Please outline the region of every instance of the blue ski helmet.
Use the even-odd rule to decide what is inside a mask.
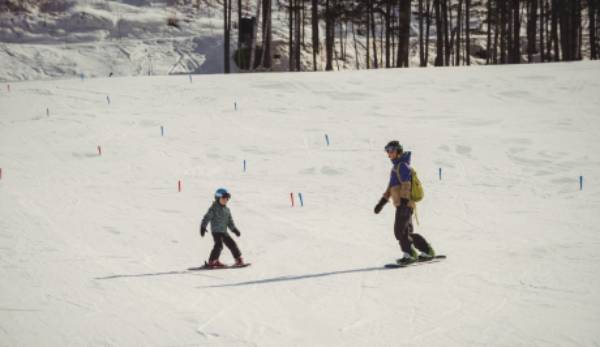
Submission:
[[[223,188],[219,188],[215,193],[215,199],[218,199],[222,197],[226,198],[230,198],[231,196],[231,194],[226,190],[228,189]]]

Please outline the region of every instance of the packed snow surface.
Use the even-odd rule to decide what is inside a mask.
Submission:
[[[388,70],[334,73],[214,75],[60,80],[2,84],[0,98],[0,346],[568,346],[600,345],[600,140],[600,63],[583,63],[522,66]],[[410,152],[427,194],[417,209],[420,222],[415,228],[448,260],[391,271],[382,267],[401,255],[393,233],[394,209],[389,203],[378,216],[372,210],[385,188],[391,166],[382,147],[395,138]],[[212,246],[212,238],[198,236],[199,223],[220,186],[233,193],[229,205],[242,235],[236,239],[250,268],[190,273],[186,268],[203,264]],[[231,254],[225,249],[220,260],[232,264]],[[296,207],[291,208],[290,193],[294,193]],[[304,206],[300,207],[297,194],[303,194]]]

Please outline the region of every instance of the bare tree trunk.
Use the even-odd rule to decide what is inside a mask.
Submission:
[[[449,67],[450,63],[451,47],[449,33],[450,28],[448,14],[448,0],[441,0],[442,8],[443,27],[444,41],[444,48],[445,52],[444,57],[444,65]]]
[[[466,18],[465,31],[466,39],[465,37],[466,55],[466,64],[469,66],[471,63],[470,59],[471,57],[470,26],[470,16],[471,0],[466,0]]]
[[[238,38],[240,38],[239,32],[241,29],[242,10],[242,0],[238,0]],[[237,49],[240,50],[241,46],[241,40],[238,39]]]
[[[486,48],[487,46],[486,63],[486,64],[490,65],[492,53],[491,40],[491,36],[492,14],[492,0],[488,0],[487,5],[487,41]]]
[[[385,23],[385,18],[384,14],[379,16],[380,21],[379,40],[379,46],[381,54],[380,55],[380,61],[379,66],[383,67],[384,65],[384,41]]]
[[[343,38],[344,46],[342,54],[343,55],[343,59],[346,60],[347,56],[348,42],[348,20],[346,19],[344,23],[344,33]]]
[[[551,27],[551,23],[552,13],[550,5],[550,0],[544,0],[545,6],[545,26],[546,24],[545,33],[546,53],[545,55],[546,61],[552,61],[552,46]]]
[[[370,18],[371,20],[370,12],[371,6],[370,4],[372,0],[366,0],[368,1],[367,5],[366,18],[367,16],[366,25],[366,44],[365,48],[366,52],[366,68],[370,70]]]
[[[230,20],[231,12],[231,8],[230,4],[231,0],[223,0],[224,18],[224,58],[223,56],[224,62],[224,73],[230,73],[230,32],[231,24]]]
[[[356,38],[355,27],[354,22],[351,22],[352,28],[353,41],[354,45],[355,56],[355,60],[356,70],[360,70],[359,57],[357,47],[357,42]]]
[[[333,14],[330,5],[330,0],[326,0],[326,15],[325,13],[326,19],[326,71],[330,71],[333,70],[332,62],[333,58],[334,42],[334,25]]]
[[[370,3],[370,10],[371,20],[370,18],[371,23],[373,47],[374,54],[373,59],[373,65],[375,69],[377,69],[379,65],[377,51],[377,38],[375,20],[373,8],[373,0],[371,0]]]
[[[257,41],[256,38],[258,23],[258,21],[260,17],[261,7],[262,7],[261,0],[257,0],[257,2],[256,17],[253,25],[252,34],[251,50],[250,55],[250,62],[249,69],[250,71],[254,70],[255,63],[256,45]]]
[[[391,32],[391,0],[386,0],[385,25],[385,65],[387,69],[391,67],[390,55],[391,51],[391,40],[390,36]]]
[[[441,2],[444,0],[433,0],[435,9],[436,17],[436,37],[437,35],[436,42],[436,53],[435,66],[444,66],[444,45],[443,22],[441,10]]]
[[[398,47],[397,39],[397,35],[395,35],[395,33],[393,29],[392,28],[391,37],[391,66],[397,66],[398,63],[397,58],[397,54],[394,54],[394,52],[397,52],[397,45]],[[391,20],[392,26],[394,28],[398,28],[399,26],[399,20],[398,16],[392,16]],[[394,7],[399,7],[399,2],[402,0],[393,0],[394,2]],[[395,9],[394,12],[396,12]]]
[[[597,0],[588,0],[588,10],[589,24],[590,56],[592,60],[596,60],[598,58],[596,38],[596,5]]]
[[[399,23],[398,50],[397,67],[409,67],[409,58],[410,36],[411,5],[411,0],[401,0],[400,4],[399,13]]]
[[[302,9],[301,0],[296,0],[296,5],[295,12],[296,10],[295,19],[296,23],[295,34],[296,37],[295,42],[295,50],[296,56],[295,60],[296,66],[296,71],[301,71],[301,34],[302,24],[301,26],[302,12],[301,14]]]
[[[501,40],[500,35],[503,31],[503,29],[501,23],[501,8],[497,1],[495,1],[495,9],[494,11],[495,15],[494,20],[495,18],[494,42],[493,55],[493,64],[498,64],[498,53],[499,41],[501,45],[502,38]]]
[[[425,60],[424,43],[424,39],[423,35],[424,35],[423,8],[423,0],[418,0],[419,25],[419,54],[420,66],[423,67],[425,66]]]
[[[558,0],[552,0],[552,9],[551,7],[552,15],[552,25],[551,30],[552,40],[554,51],[554,61],[560,61],[560,53],[558,31]]]
[[[539,0],[539,4],[540,12],[540,24],[539,29],[540,27],[539,34],[540,38],[539,43],[540,61],[543,62],[545,61],[545,44],[544,40],[545,24],[544,1],[544,0]],[[534,0],[534,1],[538,1],[538,0]]]
[[[319,51],[319,25],[318,4],[318,0],[312,0],[311,16],[312,28],[312,41],[313,63],[313,70],[317,72],[317,64],[316,57]]]
[[[426,22],[426,30],[425,47],[425,51],[424,64],[425,68],[428,64],[429,52],[430,31],[431,23],[431,0],[427,0],[426,5],[426,14],[427,18]]]
[[[573,55],[572,44],[573,46],[572,38],[573,30],[572,16],[573,16],[571,4],[567,3],[567,1],[575,1],[573,0],[559,0],[559,5],[561,10],[558,14],[560,33],[560,43],[562,56],[564,61],[570,61],[574,60]]]
[[[271,0],[262,0],[263,8],[262,35],[262,50],[261,65],[266,69],[270,69],[272,66],[272,57],[271,53],[272,39],[272,32],[271,28],[272,18],[272,9]]]
[[[288,46],[289,53],[288,54],[288,67],[289,71],[294,71],[295,64],[294,63],[295,54],[294,53],[294,43],[293,45],[294,37],[294,12],[293,7],[295,0],[289,0],[288,15],[288,19],[289,31],[288,35],[289,39]]]
[[[537,20],[537,15],[538,7],[537,9],[538,0],[527,0],[527,10],[528,14],[527,29],[527,50],[528,62],[531,63],[533,62],[533,56],[536,52],[536,48]]]
[[[579,60],[583,60],[582,53],[583,29],[582,16],[582,0],[578,0],[576,1],[577,7],[576,11],[577,33],[577,48],[576,46],[577,52],[576,59]]]
[[[341,20],[339,20],[339,39],[341,60],[344,61],[345,61],[345,57],[344,50],[345,52],[343,36],[344,31],[343,26],[343,21]]]
[[[521,21],[520,16],[520,0],[513,0],[513,46],[512,63],[520,63],[521,59],[520,36]]]
[[[450,35],[448,46],[449,61],[449,65],[455,65],[455,58],[454,51],[455,47],[454,44],[456,36],[456,32],[457,28],[453,23],[454,23],[452,7],[452,0],[449,0],[448,13],[448,14],[449,35]]]
[[[501,25],[500,46],[500,64],[507,64],[507,37],[509,36],[507,31],[508,27],[507,12],[507,5],[506,1],[499,1],[501,13],[500,20]]]
[[[456,35],[455,56],[455,65],[458,66],[460,65],[461,43],[460,39],[461,39],[462,14],[462,6],[463,0],[459,0],[458,2],[456,28]]]

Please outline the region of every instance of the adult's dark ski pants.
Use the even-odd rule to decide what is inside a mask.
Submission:
[[[398,241],[403,252],[411,253],[411,245],[414,245],[420,252],[429,252],[429,246],[425,238],[420,235],[413,232],[413,228],[412,219],[413,209],[403,204],[396,208],[394,230],[395,237]]]
[[[238,258],[242,255],[235,241],[226,233],[212,233],[214,241],[214,246],[210,254],[209,261],[217,260],[219,257],[223,248],[223,243],[230,250],[234,258]]]

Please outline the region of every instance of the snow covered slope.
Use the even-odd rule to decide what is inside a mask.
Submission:
[[[24,6],[28,12],[0,12],[0,81],[34,80],[78,77],[82,75],[91,77],[190,74],[206,74],[223,73],[223,35],[222,0],[203,0],[200,7],[195,6],[196,1],[174,6],[171,0],[57,0],[39,8],[34,6]],[[351,24],[343,30],[336,26],[336,38],[345,36],[344,53],[340,47],[340,42],[336,41],[334,66],[336,70],[366,68],[365,53],[366,38],[356,27],[356,45]],[[285,71],[289,70],[287,41],[289,36],[286,7],[273,5],[273,71]],[[413,16],[411,52],[411,66],[418,66],[417,19]],[[313,70],[312,48],[308,45],[303,48],[301,62],[304,70]],[[234,16],[234,28],[231,37],[231,52],[233,57],[237,44],[237,17]],[[317,58],[318,70],[325,70],[325,51],[322,47]],[[256,16],[256,9],[244,2],[243,16]],[[474,53],[484,38],[474,33],[472,37]],[[481,20],[474,15],[472,23],[473,28],[479,28]],[[310,26],[306,25],[304,34],[307,38],[311,36]],[[238,72],[235,62],[231,59],[232,72]],[[432,64],[435,46],[431,45],[430,59]],[[434,27],[430,33],[432,40],[436,40]],[[324,38],[321,34],[321,47],[325,45]],[[381,47],[377,56],[382,59]],[[321,32],[325,32],[323,21]],[[473,57],[474,65],[479,62]],[[257,38],[263,34],[259,31]]]
[[[600,66],[596,61],[571,64],[404,70],[298,74],[221,75],[154,77],[28,82],[1,86],[0,100],[0,346],[591,346],[600,344],[600,269],[600,226],[599,152]],[[439,263],[396,270],[381,269],[401,253],[392,233],[393,209],[388,204],[379,216],[371,211],[384,190],[390,166],[382,146],[391,139],[399,139],[413,154],[413,161],[427,192],[419,207],[420,231],[449,259]],[[198,235],[198,223],[210,204],[214,190],[223,185],[233,192],[230,208],[243,236],[237,240],[250,267],[231,271],[187,272],[186,268],[204,263],[213,241]],[[290,208],[290,192],[303,194],[305,206]],[[230,264],[231,256],[226,250],[220,259]]]
[[[4,81],[78,77],[82,74],[89,77],[156,75],[191,73],[223,73],[223,42],[222,19],[216,9],[205,5],[199,9],[195,7],[176,8],[169,6],[163,1],[113,1],[77,0],[68,3],[60,11],[50,12],[33,9],[31,13],[5,13],[0,18],[0,59],[3,63],[0,67],[0,79]],[[168,25],[169,21],[177,26]]]

